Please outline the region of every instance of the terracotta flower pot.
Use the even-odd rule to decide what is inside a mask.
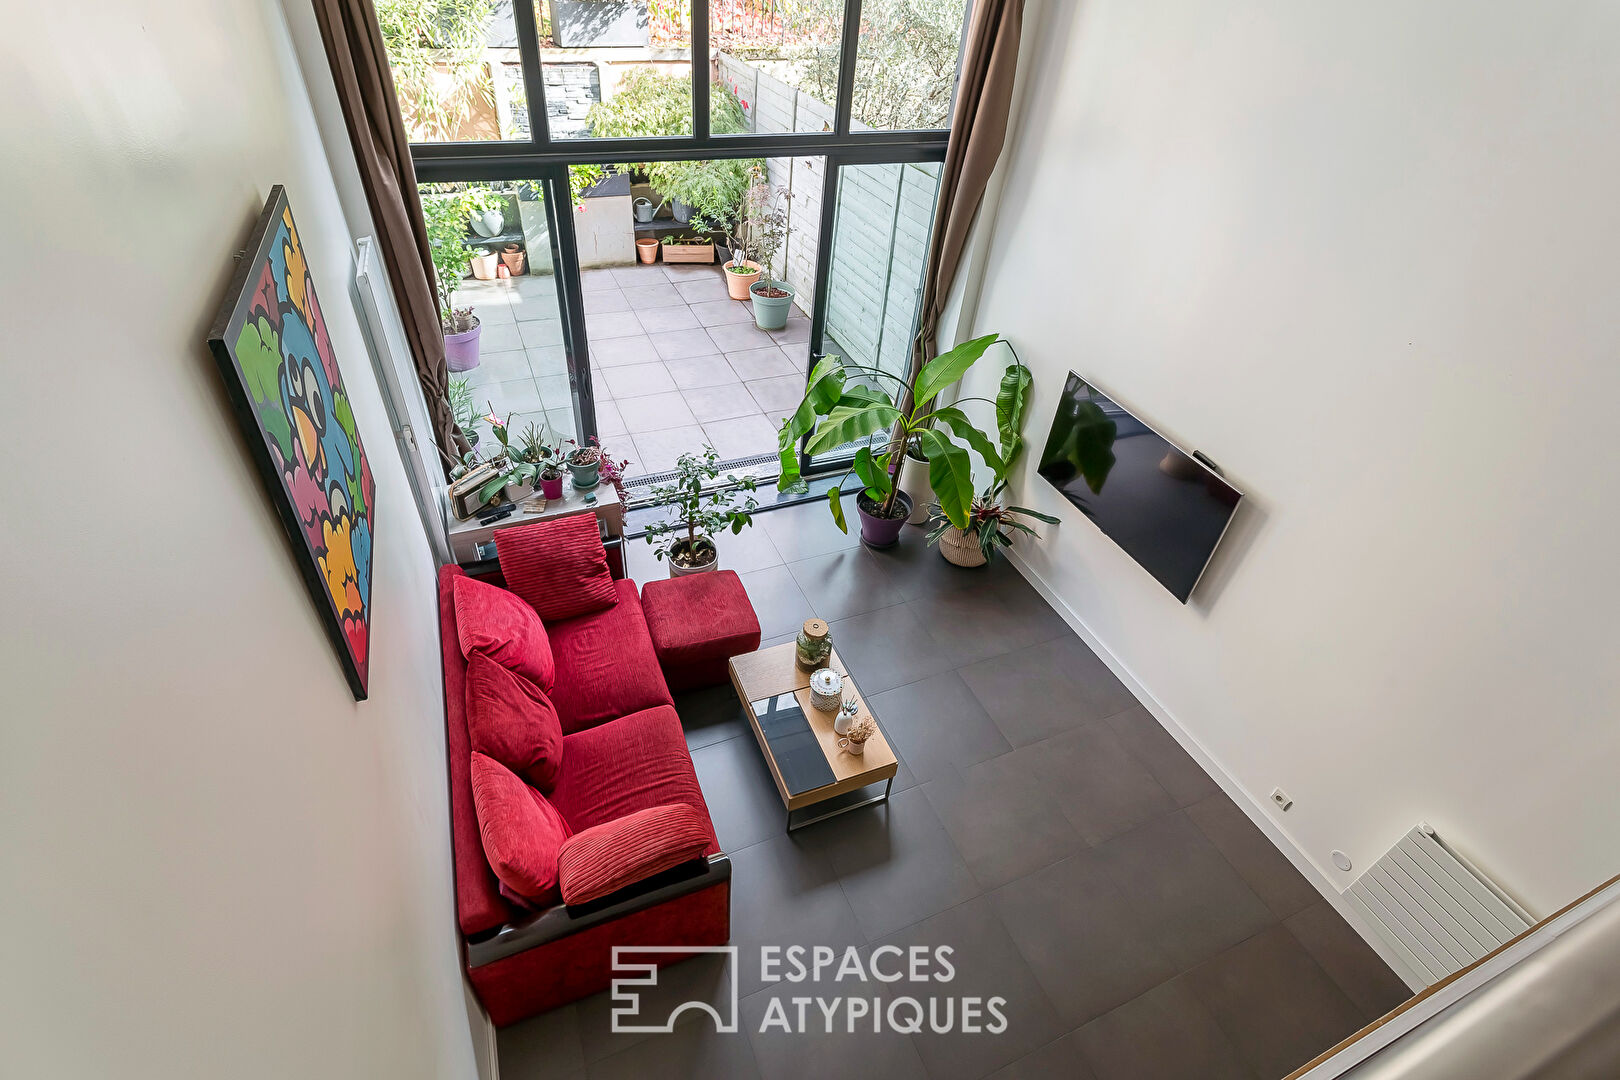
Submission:
[[[495,280],[498,272],[499,262],[498,256],[487,251],[482,254],[473,256],[471,260],[471,270],[475,279],[484,281]]]
[[[730,263],[726,264],[725,274],[730,298],[734,300],[745,301],[749,299],[749,289],[761,276],[762,268],[751,259],[744,263],[751,271],[746,273],[738,273],[733,270]]]
[[[511,275],[516,276],[523,274],[525,265],[525,253],[522,247],[515,243],[510,243],[503,246],[500,257],[502,262],[508,269]]]
[[[656,239],[649,237],[642,237],[635,240],[638,258],[642,264],[651,264],[657,261],[659,244]]]

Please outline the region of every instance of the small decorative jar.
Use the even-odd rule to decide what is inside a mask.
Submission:
[[[832,648],[829,625],[824,621],[814,617],[805,622],[796,639],[796,662],[803,669],[813,671],[827,666]]]
[[[842,701],[843,680],[841,675],[830,668],[820,668],[811,675],[809,685],[812,706],[820,711],[830,712],[839,708]]]
[[[839,713],[834,722],[834,732],[840,736],[847,735],[850,727],[859,714],[859,704],[853,700],[845,700],[839,709]]]

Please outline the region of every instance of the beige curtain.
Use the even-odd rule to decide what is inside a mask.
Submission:
[[[912,356],[912,373],[935,352],[937,325],[956,273],[970,228],[1004,144],[1018,57],[1024,0],[974,0],[964,48],[923,287],[920,328]]]
[[[372,0],[312,0],[372,217],[376,243],[390,278],[419,381],[431,415],[437,444],[455,460],[470,448],[454,420],[448,399],[448,373],[438,312],[429,245],[406,134],[398,106],[392,76]],[[440,460],[447,472],[452,461]]]

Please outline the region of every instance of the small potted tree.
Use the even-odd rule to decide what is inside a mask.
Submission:
[[[646,537],[659,561],[668,559],[671,578],[718,569],[718,551],[714,537],[727,529],[736,535],[752,523],[751,514],[757,507],[753,477],[726,476],[724,486],[719,486],[718,452],[706,444],[701,453],[686,452],[677,460],[675,481],[654,488],[651,493],[654,502],[673,509],[673,517],[648,525]]]
[[[757,326],[764,330],[779,330],[785,328],[795,292],[786,282],[775,280],[771,268],[787,239],[787,216],[786,203],[790,195],[760,179],[751,187],[743,207],[748,220],[746,231],[747,251],[760,274],[748,287]]]

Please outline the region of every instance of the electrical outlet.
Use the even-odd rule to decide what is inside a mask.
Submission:
[[[1293,804],[1292,798],[1280,788],[1274,788],[1270,796],[1272,801],[1281,810],[1285,812],[1289,810]]]

